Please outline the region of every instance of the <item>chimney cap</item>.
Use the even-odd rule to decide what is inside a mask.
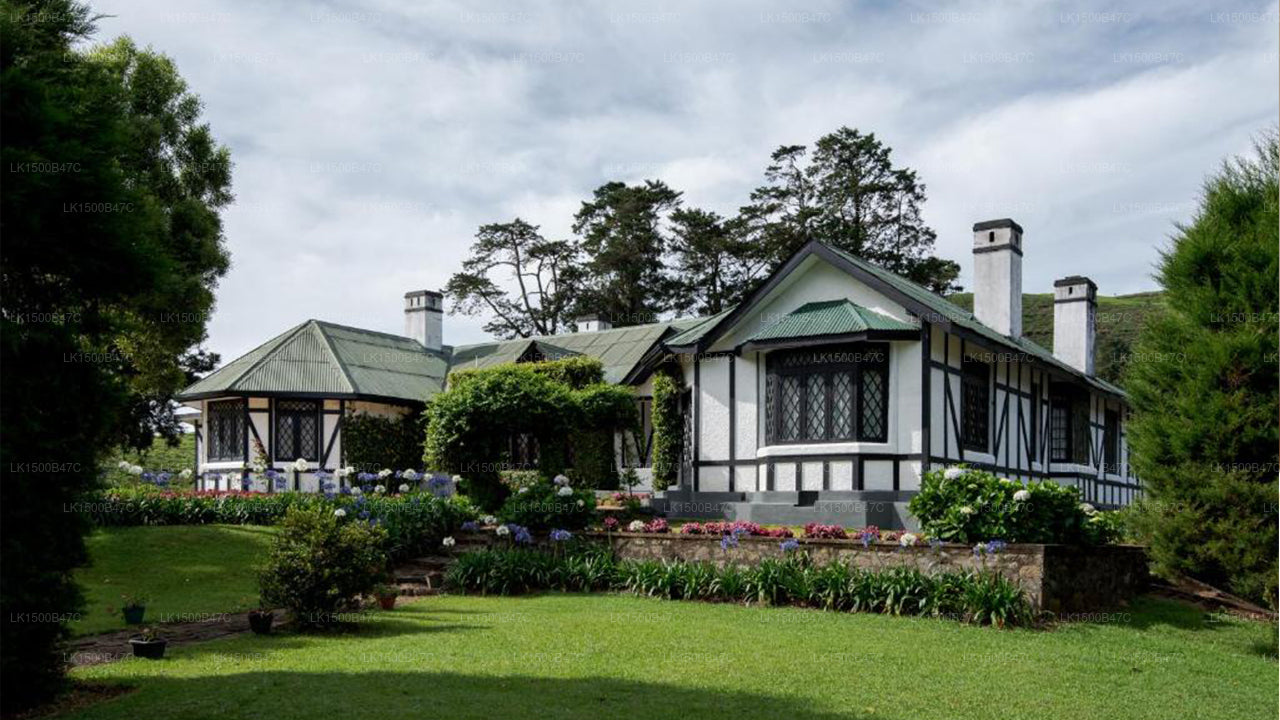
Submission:
[[[1092,290],[1096,292],[1097,286],[1090,278],[1078,275],[1073,275],[1054,281],[1054,287],[1064,287],[1085,284],[1089,286]]]
[[[975,223],[973,226],[973,232],[978,232],[982,231],[1006,228],[1012,228],[1019,234],[1023,234],[1023,228],[1013,220],[1009,218],[1002,218]]]
[[[595,312],[581,314],[574,318],[575,322],[580,321],[598,321],[606,319],[603,313]]]
[[[417,290],[404,293],[404,297],[407,298],[423,296],[429,296],[437,298],[444,298],[441,292],[429,290]]]

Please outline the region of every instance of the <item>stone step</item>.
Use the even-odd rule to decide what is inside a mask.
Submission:
[[[440,589],[423,583],[414,583],[402,582],[397,584],[400,596],[405,597],[418,597],[429,596],[439,594]]]

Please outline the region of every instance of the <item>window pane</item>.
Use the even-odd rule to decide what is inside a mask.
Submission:
[[[275,407],[276,414],[274,440],[275,448],[274,455],[277,460],[290,461],[300,458],[313,461],[319,461],[319,403],[314,401],[294,400],[278,400]]]
[[[831,399],[832,425],[832,439],[851,439],[854,435],[853,421],[854,415],[853,372],[837,372],[832,377],[833,386]]]
[[[988,365],[966,360],[964,364],[961,385],[962,440],[965,448],[985,452],[989,449],[988,437],[990,406]]]
[[[766,377],[765,397],[766,419],[766,444],[772,444],[776,437],[776,430],[779,420],[776,402],[776,389],[779,378],[770,372]]]
[[[244,451],[243,442],[245,427],[245,406],[243,401],[233,400],[208,403],[208,457],[209,461],[232,460],[239,460],[243,458]]]
[[[884,441],[886,437],[885,418],[887,406],[887,367],[879,365],[868,365],[862,369],[861,406],[861,440]]]
[[[1061,398],[1054,398],[1051,407],[1050,430],[1051,460],[1055,462],[1065,462],[1070,460],[1069,406]]]
[[[824,375],[815,374],[807,376],[807,426],[806,439],[825,439],[826,409],[826,399],[825,395],[826,379]]]
[[[780,398],[780,424],[779,431],[780,439],[785,441],[799,439],[801,424],[800,376],[786,375],[781,377]]]

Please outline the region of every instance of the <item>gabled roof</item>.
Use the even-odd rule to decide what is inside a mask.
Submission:
[[[604,380],[610,383],[622,382],[658,342],[671,333],[681,331],[702,320],[693,318],[591,332],[571,333],[460,346],[452,351],[450,370],[485,368],[518,361],[529,349],[531,344],[546,357],[582,355],[600,359],[604,367]]]
[[[667,345],[674,350],[689,352],[703,351],[734,325],[757,303],[762,300],[805,260],[812,256],[816,256],[845,271],[901,305],[918,317],[924,317],[957,333],[998,348],[1014,349],[1064,374],[1074,377],[1101,391],[1120,396],[1125,394],[1122,389],[1102,379],[1089,376],[1054,357],[1051,352],[1024,337],[1015,339],[997,332],[978,321],[974,315],[923,287],[894,273],[867,262],[849,253],[817,241],[810,241],[799,250],[745,301],[730,311],[708,319],[699,326],[668,341]]]
[[[442,389],[448,365],[443,356],[429,351],[420,344],[409,338],[314,320],[309,320],[270,340],[190,386],[177,396],[180,401],[228,395],[247,394],[268,395],[283,394],[398,401],[421,402]]]
[[[746,338],[743,344],[811,338],[853,335],[875,331],[918,333],[919,328],[856,304],[846,299],[833,300],[808,303],[762,327]]]

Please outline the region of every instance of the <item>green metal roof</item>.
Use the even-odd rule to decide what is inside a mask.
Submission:
[[[535,338],[528,338],[460,346],[454,349],[451,358],[450,370],[485,368],[507,363],[515,363],[534,343],[543,355],[552,356],[584,355],[600,359],[604,367],[604,380],[610,383],[620,383],[644,357],[647,352],[670,331],[682,331],[701,322],[702,318],[687,318],[651,324],[590,332],[569,333]]]
[[[758,342],[820,336],[843,335],[882,330],[916,332],[919,328],[856,304],[846,299],[834,300],[808,303],[764,326],[746,338],[744,342]]]
[[[666,341],[667,345],[673,347],[688,345],[696,342],[715,326],[719,320],[732,311],[734,308],[729,308],[719,313],[705,318],[696,318],[689,321],[689,326],[681,332],[675,335]]]
[[[308,394],[338,397],[362,397],[421,402],[442,389],[448,366],[444,358],[409,338],[313,320],[309,320],[270,340],[190,386],[176,397],[181,400],[228,394]]]

